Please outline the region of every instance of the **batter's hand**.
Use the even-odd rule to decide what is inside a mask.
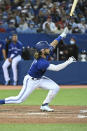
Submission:
[[[63,38],[65,38],[68,33],[69,32],[68,27],[65,27],[63,32],[60,36]]]
[[[11,64],[12,60],[11,57],[10,59],[9,57],[8,60]]]
[[[76,59],[72,56],[71,58],[70,56],[68,60],[71,65],[72,62],[76,62]]]

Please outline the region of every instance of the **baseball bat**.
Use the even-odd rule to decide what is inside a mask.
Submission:
[[[72,16],[75,10],[76,6],[78,2],[78,0],[74,0],[73,3],[70,13],[70,16]]]

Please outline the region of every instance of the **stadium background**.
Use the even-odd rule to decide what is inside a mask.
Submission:
[[[63,29],[69,22],[69,27],[72,27],[73,30],[69,30],[71,31],[67,38],[63,41],[67,44],[69,44],[69,39],[72,35],[76,36],[77,40],[76,44],[78,45],[79,49],[79,53],[83,50],[87,51],[87,28],[80,30],[78,29],[82,26],[80,22],[85,21],[85,27],[87,27],[87,1],[85,0],[80,0],[75,12],[75,15],[72,19],[68,19],[70,10],[71,4],[73,0],[65,0],[67,1],[61,0],[9,0],[0,0],[0,39],[5,39],[10,33],[10,35],[15,32],[18,33],[19,39],[20,40],[24,43],[24,47],[31,46],[29,47],[34,47],[34,44],[40,40],[44,40],[44,39],[50,42],[58,35],[53,33],[49,34],[48,32],[45,33],[42,28],[42,24],[46,21],[46,18],[50,15],[51,15],[53,22],[57,23],[61,22],[60,27],[57,28],[60,28],[62,26]],[[18,118],[18,123],[15,123],[15,120],[13,120],[13,116],[17,111],[19,116],[21,110],[23,115],[24,113],[24,108],[25,110],[26,111],[31,112],[31,106],[35,109],[35,105],[39,105],[37,108],[36,112],[32,111],[34,113],[39,112],[40,114],[39,107],[41,104],[42,100],[43,100],[47,93],[47,91],[39,90],[37,90],[33,93],[31,95],[25,102],[20,105],[15,105],[17,106],[11,105],[7,106],[0,106],[0,130],[7,131],[11,131],[9,130],[16,131],[14,130],[26,131],[30,130],[32,131],[36,130],[37,131],[54,131],[52,130],[59,131],[57,130],[64,131],[86,131],[87,129],[87,113],[79,114],[84,116],[86,118],[80,118],[78,124],[74,122],[71,123],[67,122],[67,118],[66,118],[70,113],[70,116],[72,111],[73,113],[72,121],[73,120],[75,113],[76,106],[79,106],[80,110],[84,110],[87,111],[87,78],[87,62],[82,62],[78,61],[77,63],[74,63],[62,71],[58,72],[58,74],[54,72],[48,72],[45,74],[54,80],[59,84],[63,86],[64,84],[63,89],[61,89],[59,93],[51,104],[56,106],[55,107],[56,111],[56,117],[59,113],[59,107],[61,104],[60,117],[59,118],[63,117],[64,123],[60,122],[61,123],[60,125],[58,121],[56,124],[53,124],[48,121],[49,124],[45,123],[46,124],[40,124],[42,117],[41,115],[40,120],[39,119],[38,123],[30,124],[30,120],[29,122],[27,118],[24,119],[23,117]],[[2,69],[2,65],[4,61],[0,61],[0,94],[0,99],[2,99],[9,96],[15,96],[19,93],[20,89],[23,86],[12,87],[14,86],[1,86],[4,82]],[[34,15],[32,11],[36,8],[38,8],[33,5],[38,5],[39,7],[39,3],[43,4],[46,3],[51,6],[50,7],[43,9],[41,9],[41,5],[39,9],[41,11],[40,16],[43,11],[43,15],[48,9],[54,8],[52,7],[57,4],[58,9],[60,9],[61,13],[55,15],[55,12],[52,14],[46,14],[46,17],[37,16],[38,12],[36,10]],[[19,77],[18,84],[22,86],[22,81],[25,74],[26,74],[29,67],[32,61],[33,60],[23,60],[19,63],[18,68]],[[25,19],[25,23],[28,22],[28,27],[32,21],[34,26],[33,30],[27,30],[23,32],[23,30],[19,33],[17,29],[17,28],[21,27],[20,26],[19,22],[21,17],[22,21],[24,17]],[[31,11],[29,15],[30,21],[28,18],[27,20],[27,15],[25,15],[26,5],[28,4],[29,7],[32,3],[31,10]],[[16,17],[18,9],[23,15],[22,17],[20,14],[20,18],[18,16]],[[56,63],[61,63],[61,61],[50,61],[53,63],[58,64]],[[10,68],[9,72],[12,77],[12,70]],[[67,107],[64,115],[64,106]],[[81,89],[77,88],[76,84],[80,86],[77,87],[81,87]],[[5,114],[4,118],[4,122],[2,116],[2,115]],[[20,120],[24,120],[23,124],[22,122],[21,124]],[[69,109],[72,105],[73,109]],[[51,117],[50,120],[54,119],[55,118]],[[22,24],[24,28],[25,27],[23,22]],[[73,85],[74,89],[73,90],[71,84]],[[70,87],[66,90],[65,87]],[[48,116],[49,115],[44,119],[47,120]],[[63,115],[67,116],[65,117],[64,119]],[[35,121],[35,115],[34,117],[34,123]],[[60,3],[55,3],[55,2],[59,2]],[[52,3],[53,4],[48,4],[48,3]],[[28,107],[28,110],[25,109]],[[6,118],[9,116],[9,119]],[[36,19],[37,17],[37,21],[35,21]],[[55,18],[52,17],[55,16]],[[85,121],[85,123],[82,122]],[[57,18],[59,19],[54,19]],[[68,22],[67,19],[69,20]],[[38,24],[36,23],[39,22]],[[69,86],[66,85],[68,84]],[[82,85],[84,84],[85,86]],[[25,108],[23,107],[26,106]],[[28,118],[28,113],[27,116]],[[37,115],[36,118],[37,120]],[[68,124],[63,124],[66,123]]]

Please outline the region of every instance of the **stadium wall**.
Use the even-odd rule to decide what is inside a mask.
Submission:
[[[24,46],[27,47],[25,46],[35,47],[35,44],[39,41],[45,40],[49,42],[49,43],[53,41],[57,36],[58,38],[58,35],[44,34],[18,34],[19,39],[22,43],[23,41]],[[75,36],[76,40],[76,43],[79,48],[79,51],[84,50],[86,50],[87,52],[87,34],[69,34],[64,40],[65,43],[68,44],[69,44],[69,39],[70,41],[71,36]],[[0,39],[4,39],[9,35],[10,35],[12,34],[0,33]]]
[[[87,62],[75,62],[77,63],[73,63],[66,68],[58,72],[48,71],[47,71],[45,75],[50,78],[54,80],[57,83],[61,85],[86,85],[87,83]],[[30,66],[32,62],[31,60],[27,61],[22,60],[18,65],[18,84],[21,85],[22,85],[24,76],[26,75]],[[0,64],[0,84],[4,84],[4,80],[2,68],[3,61],[1,61]],[[12,78],[13,78],[12,74],[12,70],[13,69],[9,68],[9,72],[11,80],[11,84],[13,80]],[[56,61],[52,61],[51,63],[58,64],[62,62]]]

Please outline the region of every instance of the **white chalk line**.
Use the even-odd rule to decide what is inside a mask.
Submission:
[[[39,118],[37,117],[41,118],[39,117],[48,118],[52,118],[65,119],[70,119],[71,117],[76,118],[78,117],[75,115],[74,116],[71,114],[68,115],[66,114],[62,116],[61,114],[57,116],[54,115],[50,113],[49,115],[49,112],[32,112],[30,113],[16,114],[13,115],[12,113],[6,114],[4,116],[4,113],[0,114],[0,118],[7,118],[5,117],[10,118],[19,118],[17,119],[26,118],[24,119],[31,118],[37,118],[35,117]]]
[[[87,110],[80,110],[80,113],[87,113]]]
[[[78,115],[78,118],[82,119],[87,118],[87,116],[83,115]]]
[[[80,114],[81,113],[80,115],[79,113],[77,117],[81,119],[87,118],[87,115],[83,113],[87,113],[87,110],[80,110]]]
[[[26,119],[31,117],[34,118],[38,117],[37,118],[39,117],[47,118],[51,118],[55,117],[53,118],[66,119],[71,118],[71,117],[75,119],[76,118],[82,119],[87,118],[87,115],[83,113],[87,113],[87,110],[80,110],[79,114],[75,115],[77,114],[73,114],[73,116],[71,112],[71,114],[68,114],[64,113],[66,114],[61,114],[57,116],[56,115],[54,116],[51,112],[49,115],[49,112],[31,112],[20,114],[21,113],[17,114],[13,113],[15,114],[11,113],[8,114],[7,112],[4,117],[4,113],[1,113],[0,115],[0,119],[3,118],[7,118],[5,117],[10,118],[19,118],[17,119],[25,118]],[[60,115],[61,115],[61,116],[60,117]],[[65,116],[62,116],[63,115]]]

